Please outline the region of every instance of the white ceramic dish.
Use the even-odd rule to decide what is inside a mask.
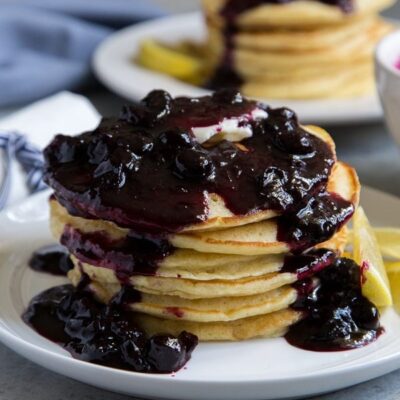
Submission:
[[[375,66],[377,85],[385,115],[385,119],[388,126],[389,130],[400,145],[400,56],[400,30],[388,35],[381,40],[377,47],[375,55]]]
[[[377,377],[400,367],[400,317],[390,308],[383,313],[382,322],[386,331],[375,343],[360,349],[342,352],[323,353],[304,351],[291,346],[282,338],[253,340],[236,343],[202,343],[195,351],[186,368],[173,375],[139,374],[100,366],[76,360],[60,347],[35,333],[20,318],[21,313],[35,294],[49,287],[63,283],[66,279],[35,272],[27,268],[27,260],[33,250],[52,241],[48,227],[48,192],[34,196],[0,214],[0,340],[23,356],[51,370],[89,384],[114,391],[132,395],[162,399],[255,400],[280,399],[318,394],[339,389]],[[375,225],[390,225],[400,226],[400,200],[372,189],[363,189],[362,202]]]
[[[168,17],[139,24],[127,28],[112,35],[100,45],[94,55],[93,66],[98,77],[105,85],[118,94],[132,101],[140,100],[150,91],[156,88],[165,89],[175,96],[181,95],[197,96],[207,94],[208,91],[179,81],[165,75],[159,74],[140,67],[132,61],[143,39],[148,38],[154,38],[166,42],[175,43],[186,39],[202,41],[205,36],[205,26],[200,12]],[[335,100],[306,100],[302,101],[261,99],[272,106],[287,106],[295,110],[303,123],[326,124],[347,124],[365,122],[382,119],[382,112],[377,95],[349,99]]]

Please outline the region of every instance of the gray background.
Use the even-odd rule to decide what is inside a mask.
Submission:
[[[339,158],[350,163],[356,167],[363,183],[400,196],[400,158],[398,149],[382,123],[366,124],[346,127],[327,127],[337,144]],[[69,399],[92,400],[123,400],[129,397],[106,392],[72,380],[56,374],[37,366],[15,354],[0,344],[0,400],[20,400],[26,398],[30,400],[54,400]],[[400,399],[400,370],[393,373],[360,385],[328,395],[317,397],[322,400],[346,400],[351,398],[356,399],[371,400],[380,399],[391,400]],[[124,100],[111,94],[106,89],[100,89],[93,92],[85,93],[94,103],[102,114],[108,115],[117,112]],[[153,2],[163,5],[167,10],[179,12],[188,11],[198,8],[199,1],[192,0],[153,0]],[[386,12],[387,16],[400,19],[400,3]]]

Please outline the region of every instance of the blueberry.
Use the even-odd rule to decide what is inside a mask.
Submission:
[[[130,340],[126,340],[128,341],[123,342],[121,346],[121,352],[123,360],[129,365],[136,371],[141,372],[147,372],[151,369],[145,358],[143,353],[143,349],[139,348],[135,342]]]
[[[98,331],[96,320],[92,320],[81,318],[69,318],[65,323],[65,331],[71,338],[80,340],[86,342],[92,340],[95,336]]]
[[[107,145],[104,140],[99,139],[89,143],[87,149],[88,158],[88,162],[91,164],[97,165],[104,161],[108,156],[108,149]]]
[[[352,333],[357,332],[358,328],[354,321],[353,321],[349,307],[345,307],[343,308],[336,308],[330,311],[331,313],[331,318],[325,320],[325,323],[321,326],[321,330],[317,333],[317,337],[321,340],[327,340],[331,341],[339,339],[344,339],[350,336]]]
[[[227,104],[238,104],[243,103],[243,98],[241,94],[237,89],[227,88],[225,89],[221,89],[215,92],[212,97],[216,101],[220,103]]]
[[[264,123],[266,130],[271,132],[272,138],[275,146],[286,153],[302,155],[310,154],[313,150],[313,146],[310,135],[299,126],[296,114],[292,110],[285,108],[279,108],[272,111],[275,118],[273,118],[274,123],[272,125],[269,119],[265,119]]]
[[[154,90],[148,94],[141,102],[142,104],[146,106],[153,115],[155,119],[159,119],[169,114],[171,107],[172,102],[172,98],[168,92],[161,90]]]
[[[184,149],[176,155],[175,162],[174,171],[177,176],[182,178],[189,179],[200,180],[207,179],[211,179],[215,172],[215,168],[211,160],[205,152],[199,150],[193,149]]]
[[[287,190],[288,176],[286,172],[276,167],[268,167],[264,172],[260,179],[260,194],[268,198],[269,206],[273,208],[285,209],[293,203],[293,198]]]
[[[192,148],[195,144],[193,136],[188,133],[177,130],[170,130],[163,132],[159,135],[158,139],[161,144],[173,150],[179,148]]]
[[[110,161],[113,166],[117,167],[115,171],[117,174],[118,170],[118,167],[122,166],[128,170],[137,170],[139,163],[139,158],[136,154],[125,147],[120,146],[113,150],[110,156]]]
[[[330,286],[334,286],[338,288],[345,287],[347,292],[352,288],[359,289],[360,277],[360,269],[358,265],[352,260],[343,258],[339,258],[330,266],[323,270],[319,273],[320,279],[324,282],[328,282]]]
[[[120,346],[117,339],[111,335],[107,337],[101,337],[88,342],[83,345],[81,351],[81,359],[88,361],[93,361],[114,362],[118,362],[120,350]]]
[[[154,144],[151,138],[148,137],[143,134],[135,133],[132,134],[131,133],[127,144],[127,145],[131,151],[133,151],[135,154],[140,156],[146,153],[148,153],[152,151],[154,147]]]
[[[106,160],[102,162],[101,162],[94,171],[93,173],[93,177],[96,178],[102,177],[103,175],[114,172],[115,171],[115,167],[113,165],[110,161],[111,160]]]
[[[137,347],[143,350],[145,347],[147,342],[147,338],[144,332],[131,324],[127,320],[121,319],[122,320],[112,321],[110,325],[110,329],[115,335],[119,337],[124,341],[129,341],[134,342]]]
[[[61,135],[57,135],[53,140],[44,150],[44,158],[50,165],[55,164],[61,164],[68,163],[75,160],[78,154],[78,148],[80,144],[78,140],[72,137]]]
[[[137,125],[146,119],[147,115],[147,114],[146,110],[142,107],[138,106],[130,106],[124,105],[121,111],[119,116],[120,120],[125,121],[133,125]]]
[[[380,327],[379,318],[379,312],[377,308],[370,302],[364,298],[358,301],[354,304],[352,304],[352,315],[358,326],[363,329],[368,330],[376,330]]]
[[[147,356],[148,361],[154,370],[160,372],[172,372],[178,370],[186,361],[186,348],[181,343],[178,338],[167,335],[155,335],[149,341],[149,348]]]

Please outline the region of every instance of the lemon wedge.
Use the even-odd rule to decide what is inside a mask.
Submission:
[[[362,267],[363,281],[362,291],[364,296],[374,303],[378,307],[391,306],[393,303],[390,288],[390,286],[385,267],[378,243],[373,230],[361,206],[354,213],[353,224],[353,250],[354,260]]]
[[[388,257],[400,260],[400,229],[396,228],[375,228],[374,230],[381,252],[384,257]]]
[[[393,303],[395,308],[397,312],[400,312],[400,262],[387,262],[386,264],[385,262],[386,270],[389,280],[393,299]]]
[[[138,64],[146,68],[169,75],[178,79],[184,80],[195,84],[201,82],[203,65],[199,59],[183,52],[166,46],[150,39],[142,41],[137,58]]]

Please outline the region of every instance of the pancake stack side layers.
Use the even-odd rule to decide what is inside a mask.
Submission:
[[[98,300],[106,304],[127,288],[132,292],[126,305],[145,332],[178,334],[185,330],[198,336],[200,340],[240,340],[255,337],[274,337],[284,335],[290,326],[299,322],[305,315],[294,306],[299,297],[298,283],[312,278],[315,273],[330,265],[343,251],[347,241],[347,224],[358,204],[360,186],[354,169],[336,159],[335,146],[327,132],[315,126],[300,126],[294,113],[287,108],[273,109],[261,103],[245,99],[235,90],[226,90],[200,98],[173,98],[164,91],[153,91],[137,105],[123,109],[120,118],[104,119],[98,128],[76,137],[57,135],[45,151],[46,165],[45,179],[55,191],[50,200],[52,233],[71,254],[74,265],[68,276],[76,287],[85,278]]]
[[[378,40],[393,29],[391,25],[378,16],[379,12],[392,4],[394,0],[202,0],[208,29],[207,52],[208,68],[212,77],[207,85],[212,88],[238,86],[245,95],[258,98],[309,99],[316,98],[342,98],[366,95],[374,91],[373,50]]]

